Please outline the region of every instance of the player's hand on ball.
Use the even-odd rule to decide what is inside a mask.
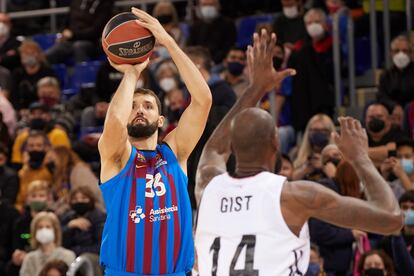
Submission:
[[[137,24],[141,25],[141,26],[146,28],[151,31],[151,32],[159,43],[162,45],[166,45],[172,38],[168,33],[162,26],[157,19],[150,15],[144,11],[133,7],[131,10],[133,14],[139,18],[139,20],[136,20]]]
[[[112,67],[116,69],[118,71],[125,74],[126,73],[131,72],[129,73],[133,73],[138,77],[140,76],[142,72],[147,66],[149,62],[149,59],[139,64],[132,65],[130,64],[117,64],[113,63],[108,57],[108,60]]]

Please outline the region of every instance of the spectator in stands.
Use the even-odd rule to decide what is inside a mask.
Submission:
[[[395,156],[390,155],[381,165],[381,172],[384,178],[388,180],[393,191],[397,199],[406,191],[414,189],[414,146],[412,140],[408,139],[400,139],[396,144],[396,152]]]
[[[366,110],[365,117],[365,124],[368,136],[369,142],[369,155],[378,168],[384,160],[388,157],[390,151],[396,150],[396,144],[394,143],[405,136],[400,130],[393,128],[391,123],[390,116],[391,111],[388,105],[384,103],[377,102],[373,102],[368,105]]]
[[[373,250],[364,253],[359,261],[358,266],[358,273],[362,276],[378,275],[395,276],[394,266],[390,257],[380,250]]]
[[[10,98],[13,105],[16,110],[27,109],[30,104],[38,100],[36,90],[37,81],[46,76],[51,76],[56,77],[55,72],[48,65],[45,57],[39,45],[35,41],[25,40],[19,48],[21,62],[21,66],[15,69],[12,73],[12,86]]]
[[[0,65],[12,71],[20,64],[18,50],[20,43],[16,38],[16,37],[11,34],[11,30],[12,26],[10,17],[5,13],[0,13]]]
[[[316,170],[322,168],[322,162],[320,153],[325,146],[329,143],[333,143],[330,134],[336,129],[331,119],[327,116],[323,114],[317,114],[312,117],[309,121],[303,136],[303,141],[300,145],[298,152],[297,157],[294,162],[295,172],[293,176],[294,180],[304,179],[304,177],[310,174]]]
[[[66,62],[64,61],[73,55],[75,62],[79,62],[86,61],[97,55],[97,51],[99,44],[98,42],[101,36],[102,31],[105,25],[112,15],[114,0],[97,0],[93,1],[79,0],[70,1],[70,8],[68,24],[62,32],[56,44],[46,51],[46,55],[49,62],[53,64]]]
[[[412,61],[412,47],[409,39],[405,36],[398,36],[392,40],[390,47],[393,64],[393,66],[382,73],[380,79],[377,98],[382,101],[391,101],[404,106],[410,101],[414,100],[414,96],[412,92],[414,89],[414,64]]]
[[[69,269],[69,267],[64,261],[60,260],[52,260],[48,262],[47,262],[41,271],[40,270],[39,276],[66,276]]]
[[[61,217],[61,221],[63,232],[63,246],[73,251],[78,256],[84,253],[94,253],[99,255],[100,246],[103,228],[105,222],[106,216],[103,212],[95,207],[95,198],[92,190],[84,186],[80,186],[72,190],[70,194],[70,210]]]
[[[212,60],[218,65],[225,57],[231,47],[235,44],[237,35],[235,23],[230,19],[225,17],[220,14],[220,4],[219,0],[198,0],[197,10],[199,19],[193,23],[190,29],[190,34],[188,42],[188,45],[192,46],[196,46],[198,45],[206,47],[210,52],[212,56]]]
[[[324,265],[324,260],[320,255],[318,246],[314,244],[311,244],[310,249],[310,260],[308,269],[305,275],[306,276],[334,276],[334,274],[328,273],[327,274],[324,270],[323,263]]]
[[[61,247],[62,234],[60,225],[57,216],[51,212],[39,212],[33,219],[31,226],[31,244],[34,251],[27,254],[23,261],[22,267],[20,271],[20,276],[29,276],[38,275],[48,261],[56,259],[64,261],[69,266],[75,259],[75,254],[71,251]]]
[[[8,97],[10,95],[11,83],[11,74],[9,70],[4,67],[0,65],[0,91]],[[1,27],[1,22],[0,25]]]
[[[47,137],[44,133],[37,131],[33,131],[28,135],[25,148],[24,155],[24,161],[22,169],[18,173],[20,184],[19,192],[17,198],[16,203],[16,207],[19,211],[23,211],[24,203],[26,199],[27,195],[28,187],[30,183],[36,180],[42,180],[51,182],[52,176],[44,162],[44,158],[48,149],[49,149],[50,145],[49,139]]]
[[[1,199],[0,196],[0,275],[7,275],[6,270],[7,263],[12,255],[12,245],[13,229],[13,225],[15,221],[19,214],[17,210],[7,201]]]
[[[243,92],[244,92],[248,85],[248,81],[247,77],[244,73],[247,61],[246,60],[246,53],[244,49],[239,47],[232,47],[227,54],[223,61],[223,65],[225,70],[221,73],[221,77],[230,85],[238,98],[240,97]]]
[[[294,170],[293,164],[289,156],[284,154],[282,154],[281,158],[282,164],[280,172],[278,174],[286,177],[288,181],[291,181],[293,176]]]
[[[278,40],[284,47],[297,50],[301,48],[304,40],[306,36],[306,31],[303,16],[304,9],[300,0],[281,0],[283,11],[282,15],[278,16],[273,23],[273,31],[278,35]]]
[[[398,104],[394,104],[392,109],[391,118],[392,129],[393,128],[400,130],[403,130],[404,116],[404,110],[402,106]]]
[[[174,6],[170,0],[162,0],[157,3],[154,7],[152,14],[160,22],[163,27],[174,39],[181,48],[185,47],[186,39],[179,26],[178,15],[176,10]]]
[[[43,104],[37,102],[30,105],[29,126],[20,132],[17,136],[13,145],[12,154],[12,159],[11,161],[13,164],[20,165],[23,163],[23,155],[22,155],[27,138],[31,130],[41,131],[46,133],[49,140],[52,146],[57,146],[61,145],[70,148],[70,141],[67,133],[60,127],[56,127],[51,120],[51,116],[49,112],[49,108],[44,104]]]
[[[59,215],[63,213],[69,209],[69,194],[73,188],[74,189],[81,187],[88,187],[93,193],[96,199],[97,207],[102,210],[104,209],[102,196],[98,186],[98,180],[91,170],[89,165],[83,162],[75,152],[68,148],[63,146],[57,146],[49,150],[45,158],[45,163],[53,177],[53,182],[52,189],[56,202],[55,213]]]
[[[332,43],[332,38],[327,31],[327,21],[325,13],[319,9],[311,9],[305,15],[304,20],[308,34],[311,39],[306,41],[302,49],[290,57],[292,65],[299,73],[293,78],[292,103],[292,122],[296,130],[301,131],[303,130],[308,120],[314,115],[318,113],[323,113],[332,116],[333,114],[335,98],[334,89]]]
[[[321,161],[323,166],[323,170],[326,176],[331,179],[335,178],[336,174],[337,168],[342,159],[342,154],[339,149],[335,144],[328,144],[328,145],[324,147],[321,153]]]
[[[19,190],[19,178],[14,170],[7,166],[8,152],[8,148],[4,144],[0,144],[0,201],[10,203],[8,204],[14,205],[16,200],[17,195]]]
[[[18,276],[21,266],[26,255],[30,250],[30,227],[33,217],[40,212],[49,210],[50,206],[53,201],[49,182],[36,180],[29,184],[27,194],[25,205],[23,213],[17,219],[13,227],[12,247],[13,251],[12,259],[8,265],[7,275],[12,276]]]
[[[14,138],[15,137],[16,121],[16,113],[12,105],[8,99],[4,91],[0,87],[0,112],[2,115],[2,120],[5,125],[6,125],[8,133],[10,138]]]

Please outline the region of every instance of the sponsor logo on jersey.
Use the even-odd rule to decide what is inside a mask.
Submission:
[[[141,222],[140,221],[145,219],[146,215],[143,212],[143,208],[142,210],[141,206],[136,206],[135,209],[130,211],[129,213],[129,217],[131,218],[133,222],[137,224]]]
[[[155,209],[151,209],[149,213],[149,221],[152,222],[167,220],[171,219],[173,214],[173,213],[178,211],[178,207],[174,205],[171,206],[173,207],[168,207]]]

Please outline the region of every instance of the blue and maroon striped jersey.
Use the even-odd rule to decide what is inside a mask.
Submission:
[[[188,179],[182,170],[174,154],[167,144],[161,144],[153,151],[136,150],[133,146],[128,162],[121,172],[100,186],[103,194],[107,212],[107,219],[104,227],[100,255],[100,260],[105,269],[105,275],[180,275],[185,275],[185,272],[191,271],[194,260],[194,249],[192,235],[192,211],[187,190]]]

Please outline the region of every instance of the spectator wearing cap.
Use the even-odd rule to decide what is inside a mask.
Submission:
[[[52,146],[57,146],[62,145],[67,147],[71,146],[69,138],[66,132],[60,127],[55,126],[51,120],[51,116],[49,112],[49,108],[44,104],[37,102],[30,105],[29,123],[28,127],[21,131],[17,136],[13,145],[12,152],[12,157],[11,162],[14,164],[19,165],[23,163],[23,157],[22,152],[23,152],[25,143],[30,131],[34,130],[41,131],[45,132]]]
[[[14,69],[20,64],[18,50],[19,45],[20,47],[20,42],[11,33],[12,26],[10,17],[5,13],[0,13],[0,65],[12,71]]]
[[[14,206],[19,189],[19,180],[17,175],[15,171],[11,168],[7,166],[8,152],[8,148],[4,144],[0,144],[0,201],[6,202]]]
[[[239,47],[232,47],[228,52],[223,62],[224,70],[221,74],[221,78],[225,80],[232,88],[236,94],[237,98],[241,97],[242,93],[244,92],[248,85],[248,80],[246,74],[244,73],[246,65],[246,53],[244,49]]]

